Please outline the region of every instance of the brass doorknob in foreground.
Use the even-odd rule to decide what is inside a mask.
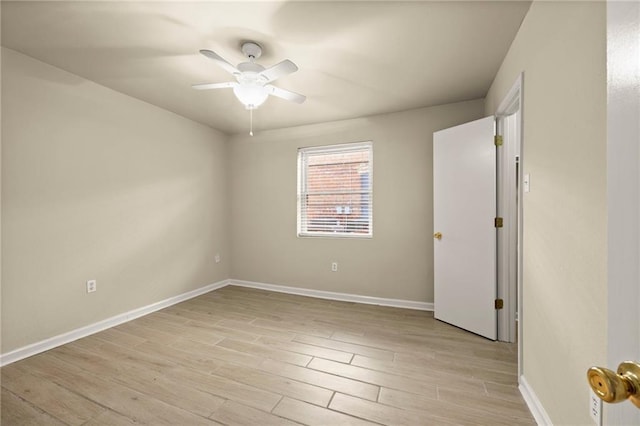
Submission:
[[[433,235],[435,239],[441,240],[442,238],[442,234],[439,232],[435,232],[437,233],[433,233],[435,234]]]
[[[625,361],[620,364],[618,368],[617,373],[605,368],[597,367],[592,367],[588,369],[587,374],[588,381],[592,389],[597,396],[604,401],[610,403],[617,403],[628,399],[640,409],[640,364],[632,361]]]

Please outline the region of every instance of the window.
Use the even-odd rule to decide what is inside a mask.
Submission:
[[[305,148],[298,149],[298,236],[372,237],[372,142],[350,144]]]

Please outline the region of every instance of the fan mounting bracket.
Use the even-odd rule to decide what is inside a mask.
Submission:
[[[243,53],[247,58],[252,59],[259,59],[262,53],[262,49],[261,46],[254,42],[249,41],[242,44],[241,49]]]

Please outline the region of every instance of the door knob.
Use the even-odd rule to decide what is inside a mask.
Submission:
[[[588,381],[592,389],[597,396],[604,401],[610,403],[617,403],[628,399],[640,409],[640,364],[632,361],[625,361],[618,366],[617,373],[609,369],[598,367],[592,367],[588,369],[587,374]]]
[[[436,239],[441,240],[442,238],[442,234],[439,232],[435,232],[437,233],[434,233],[433,237]]]

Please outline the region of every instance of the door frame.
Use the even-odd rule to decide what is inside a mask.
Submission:
[[[497,134],[503,135],[503,145],[498,150],[498,179],[497,184],[498,192],[497,213],[504,218],[504,222],[507,226],[498,232],[498,272],[497,291],[498,297],[503,299],[504,305],[503,309],[498,311],[498,340],[510,342],[517,341],[518,349],[518,377],[522,376],[523,366],[523,326],[524,318],[522,298],[523,256],[522,244],[523,240],[523,151],[523,118],[524,114],[523,105],[524,73],[520,73],[516,80],[507,94],[503,99],[495,113]],[[521,185],[515,186],[515,175],[506,173],[511,170],[505,161],[499,161],[507,157],[512,157],[519,155],[518,181]],[[516,113],[515,122],[515,130],[506,132],[505,118]],[[508,224],[518,223],[516,229],[510,228]],[[513,199],[514,193],[517,197],[518,203]],[[514,325],[516,322],[517,311],[517,330]],[[515,276],[515,280],[508,278]],[[510,198],[504,197],[509,194]]]
[[[611,1],[607,2],[607,206],[607,332],[607,367],[615,370],[620,362],[640,355],[640,267],[640,143],[640,129],[638,122],[640,111],[640,55],[640,3]],[[640,424],[640,411],[629,402],[618,404],[606,404],[604,411],[606,423],[611,425]]]

